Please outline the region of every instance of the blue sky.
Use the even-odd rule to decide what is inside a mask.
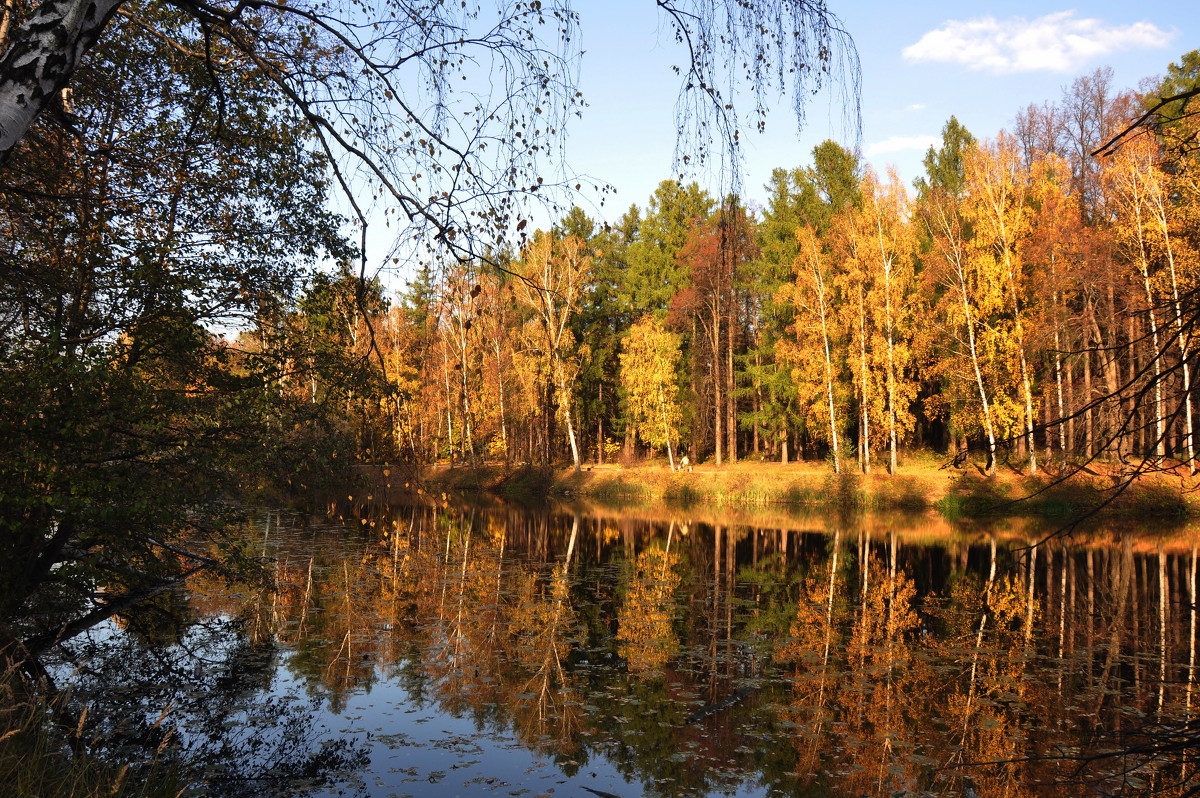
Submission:
[[[1083,6],[1049,5],[1043,2],[975,3],[964,2],[886,3],[830,0],[855,42],[862,63],[862,129],[859,143],[866,158],[881,171],[894,164],[907,184],[921,173],[921,158],[952,114],[979,138],[991,137],[1010,124],[1018,111],[1030,104],[1057,100],[1072,79],[1106,65],[1113,69],[1116,89],[1135,87],[1145,77],[1159,75],[1184,52],[1200,47],[1200,10],[1189,1],[1095,2]],[[577,4],[583,41],[582,90],[589,106],[570,128],[566,155],[573,170],[609,182],[619,193],[588,210],[594,215],[613,222],[632,202],[644,207],[657,182],[673,175],[674,111],[678,82],[670,67],[684,56],[650,0],[581,1]],[[836,95],[827,93],[811,99],[805,130],[798,136],[785,98],[768,120],[767,134],[747,136],[743,196],[762,202],[771,168],[809,165],[812,146],[829,137],[854,146]]]

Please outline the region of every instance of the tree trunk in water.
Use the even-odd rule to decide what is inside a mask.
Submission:
[[[1197,545],[1193,544],[1191,551],[1190,566],[1188,574],[1189,632],[1188,638],[1189,646],[1187,674],[1186,701],[1185,705],[1189,719],[1192,705],[1195,680],[1196,664],[1197,599]]]
[[[1034,598],[1035,590],[1036,565],[1038,549],[1038,543],[1034,542],[1029,548],[1028,567],[1029,571],[1026,594],[1026,614],[1024,626],[1025,641],[1027,646],[1031,640],[1033,629],[1033,621],[1035,609],[1035,603]]]

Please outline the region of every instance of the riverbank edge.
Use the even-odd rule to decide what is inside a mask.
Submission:
[[[579,473],[570,468],[482,466],[476,467],[426,467],[420,476],[427,489],[463,493],[487,493],[518,500],[578,497],[600,502],[629,504],[660,503],[676,506],[790,505],[851,511],[936,511],[948,518],[1035,517],[1058,520],[1095,515],[1183,522],[1200,516],[1200,479],[1170,472],[1144,474],[1123,485],[1115,476],[1082,470],[1070,475],[1047,473],[1031,476],[1008,470],[988,477],[973,469],[943,469],[930,466],[899,470],[896,474],[833,473],[814,464],[741,463],[719,467],[707,466],[676,472],[655,464],[626,467],[612,465],[584,467]]]

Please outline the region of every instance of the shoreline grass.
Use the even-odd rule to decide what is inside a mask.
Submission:
[[[507,469],[501,466],[427,468],[421,479],[433,489],[467,493],[489,493],[520,501],[538,501],[550,498],[583,498],[599,504],[620,505],[660,503],[669,507],[772,505],[833,509],[844,512],[880,511],[935,512],[949,519],[1028,517],[1063,523],[1082,516],[1119,517],[1178,523],[1198,516],[1197,479],[1167,472],[1142,476],[1120,490],[1112,476],[1094,471],[1076,473],[1065,479],[1049,473],[1033,477],[1008,469],[987,477],[974,468],[943,468],[931,460],[915,458],[895,473],[833,473],[826,464],[741,462],[718,467],[705,464],[687,472],[672,472],[666,465],[652,461],[633,466],[591,465],[582,470],[527,467]]]
[[[65,724],[58,703],[63,697],[50,698],[32,687],[12,663],[0,675],[0,785],[5,785],[3,794],[14,798],[58,796],[65,798],[179,798],[189,788],[184,774],[174,763],[160,756],[162,747],[149,758],[136,762],[109,762],[91,752],[92,742],[85,728],[86,711],[72,724]]]

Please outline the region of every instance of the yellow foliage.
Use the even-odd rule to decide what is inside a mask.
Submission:
[[[673,629],[675,609],[674,594],[682,579],[674,567],[678,561],[678,554],[665,549],[649,548],[638,554],[617,615],[617,636],[619,653],[627,662],[631,673],[644,673],[660,669],[679,651],[679,641]]]

